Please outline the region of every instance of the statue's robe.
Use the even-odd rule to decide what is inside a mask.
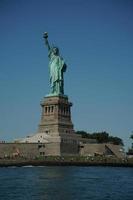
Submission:
[[[67,71],[66,70],[66,66],[67,67],[63,59],[63,58],[58,55],[54,55],[53,52],[50,52],[49,55],[50,60],[49,64],[50,76],[50,85],[52,89],[52,93],[55,93],[53,92],[58,93],[56,92],[61,93],[61,92],[62,91],[58,91],[60,87],[60,89],[61,90],[62,90],[61,88],[63,88],[63,83],[64,85],[63,80],[64,82],[63,77],[63,72]],[[56,88],[57,86],[58,88],[58,89]],[[58,84],[60,85],[57,85]]]

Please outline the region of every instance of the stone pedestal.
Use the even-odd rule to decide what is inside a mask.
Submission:
[[[71,109],[72,103],[69,102],[67,96],[49,96],[44,98],[44,102],[43,100],[41,103],[42,108],[41,121],[39,125],[39,129],[38,132],[44,132],[52,136],[59,136],[63,134],[72,134],[74,133],[73,126],[71,119]]]
[[[72,103],[68,101],[68,97],[66,96],[61,95],[59,96],[48,96],[44,98],[44,99],[41,103],[42,108],[41,121],[39,125],[39,127],[38,132],[43,134],[45,133],[49,137],[48,142],[49,143],[47,151],[47,155],[60,155],[58,156],[65,155],[73,155],[78,154],[78,152],[79,136],[74,131],[72,122],[71,117],[71,109]]]

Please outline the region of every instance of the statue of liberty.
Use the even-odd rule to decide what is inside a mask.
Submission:
[[[45,32],[43,38],[44,36],[45,41],[45,45],[46,45],[48,49],[49,65],[50,81],[50,87],[51,89],[50,94],[57,95],[65,94],[64,93],[64,81],[63,74],[66,70],[67,66],[64,61],[62,57],[61,57],[59,53],[59,49],[56,47],[55,46],[51,47],[50,46],[48,40],[48,34],[49,33]]]

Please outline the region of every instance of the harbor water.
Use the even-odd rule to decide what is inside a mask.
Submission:
[[[123,200],[133,200],[133,168],[113,167],[70,167],[66,166],[60,167],[51,166],[51,167],[46,166],[42,167],[36,167],[29,166],[25,167],[14,167],[0,168],[0,200]]]

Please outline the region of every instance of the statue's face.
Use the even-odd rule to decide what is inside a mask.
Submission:
[[[56,55],[58,55],[59,51],[58,48],[54,47],[53,49],[53,53]]]

